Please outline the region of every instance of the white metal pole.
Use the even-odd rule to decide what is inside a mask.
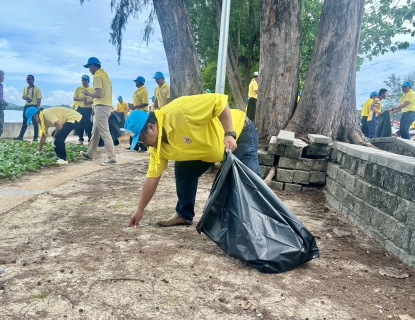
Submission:
[[[217,71],[215,93],[224,93],[225,89],[226,64],[227,56],[227,52],[229,28],[230,6],[231,0],[223,0],[222,5],[221,21],[220,32],[219,46],[217,67]]]

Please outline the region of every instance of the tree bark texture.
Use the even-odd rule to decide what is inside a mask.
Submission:
[[[301,99],[286,129],[300,134],[315,133],[325,135],[337,140],[355,143],[366,143],[358,125],[356,114],[356,64],[361,24],[365,0],[325,0],[319,27],[318,35],[312,58],[306,79]]]
[[[259,130],[259,137],[267,139],[276,134],[287,125],[294,111],[298,92],[298,86],[300,51],[300,34],[301,0],[262,0],[262,11],[260,45],[260,61],[258,98],[255,122]]]
[[[239,71],[238,66],[237,60],[233,51],[232,44],[230,39],[228,39],[227,54],[227,59],[226,72],[228,77],[228,81],[231,88],[234,100],[238,108],[244,110],[247,104],[246,97],[247,99],[247,92],[244,92],[242,83]],[[221,16],[222,4],[222,0],[214,0],[214,5],[216,26],[219,33],[220,29]]]
[[[186,0],[177,0],[173,1],[165,0],[153,0],[154,7],[158,18],[163,39],[163,43],[168,63],[170,76],[171,98],[173,99],[185,95],[202,94],[202,82],[201,71],[192,30],[188,8]]]

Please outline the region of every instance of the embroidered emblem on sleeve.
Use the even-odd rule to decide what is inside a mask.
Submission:
[[[184,136],[182,138],[185,143],[187,144],[191,144],[193,140],[191,138]]]

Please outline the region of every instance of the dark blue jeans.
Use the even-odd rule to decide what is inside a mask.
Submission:
[[[175,171],[176,188],[178,199],[176,210],[177,214],[182,218],[188,221],[192,221],[194,217],[194,209],[199,177],[214,164],[198,160],[194,161],[176,161],[174,165]],[[248,124],[243,130],[237,140],[237,148],[233,154],[260,177],[262,178],[260,172],[258,158],[258,138],[257,131],[253,123],[250,120]]]
[[[409,111],[410,112],[406,112],[402,113],[400,120],[400,129],[398,134],[404,139],[410,139],[409,130],[410,125],[415,121],[415,112]]]
[[[371,121],[367,121],[368,130],[369,130],[368,138],[376,138],[376,116],[377,115],[373,114],[372,119]]]

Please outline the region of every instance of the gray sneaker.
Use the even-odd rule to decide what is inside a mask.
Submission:
[[[116,160],[111,159],[107,159],[107,160],[101,163],[101,165],[107,166],[110,165],[116,165]]]
[[[84,158],[84,159],[88,160],[92,160],[91,156],[90,158],[88,154],[88,153],[84,151],[80,151],[80,156],[81,154]]]

